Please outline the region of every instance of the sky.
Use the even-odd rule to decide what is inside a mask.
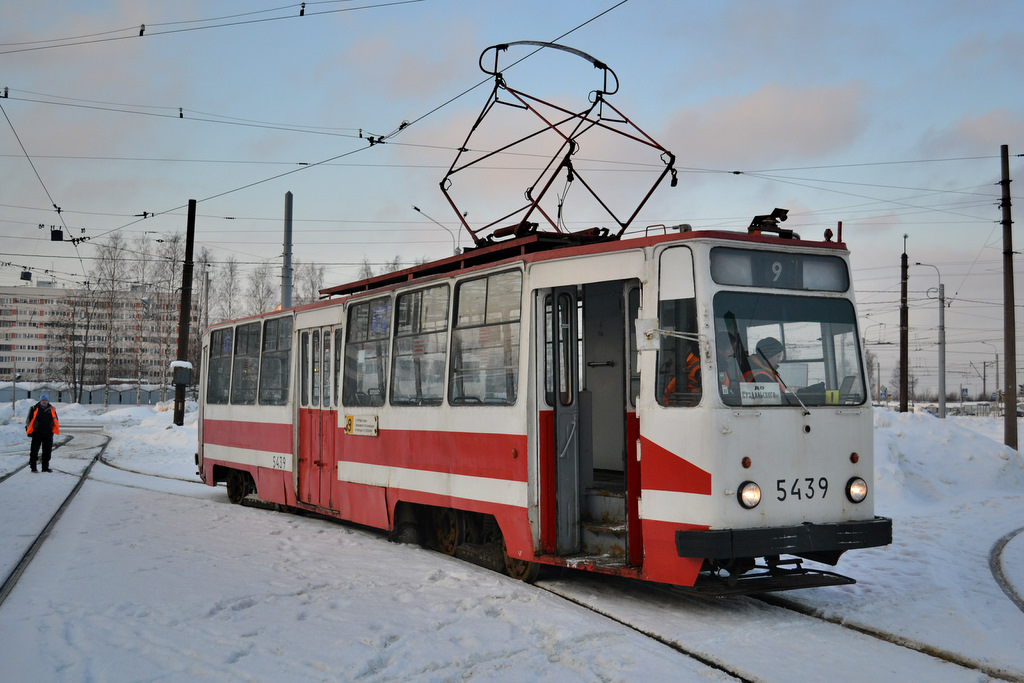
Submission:
[[[1024,459],[1001,443],[1001,420],[874,410],[875,476],[871,490],[877,514],[893,518],[893,545],[845,553],[835,570],[858,583],[778,594],[849,629],[746,598],[698,599],[624,579],[601,581],[583,572],[546,573],[535,587],[418,546],[389,543],[382,533],[317,518],[229,504],[224,488],[199,484],[193,461],[197,438],[196,404],[190,404],[182,426],[173,426],[171,406],[102,408],[57,404],[65,444],[54,450],[51,475],[28,472],[24,419],[33,400],[0,406],[0,576],[6,578],[104,442],[98,432],[79,431],[89,422],[112,438],[80,491],[0,607],[0,656],[7,679],[29,681],[415,680],[706,681],[737,680],[701,662],[725,664],[749,681],[939,681],[1022,680],[1024,612],[1007,595],[1024,596]],[[854,631],[880,631],[945,656],[946,662]],[[662,643],[676,643],[702,659],[688,657]],[[559,598],[558,594],[595,608],[600,615]],[[991,565],[1000,567],[1005,588],[995,579]]]
[[[1024,6],[1018,2],[898,1],[577,2],[335,1],[282,5],[269,2],[97,2],[0,5],[0,109],[0,285],[19,285],[22,269],[71,287],[83,281],[99,247],[114,234],[156,240],[185,230],[187,200],[197,199],[197,248],[211,251],[214,288],[227,258],[237,259],[243,275],[262,263],[281,264],[284,193],[294,193],[294,258],[324,265],[328,287],[354,279],[364,258],[375,264],[441,258],[471,243],[438,186],[490,94],[494,80],[479,68],[480,55],[491,45],[523,40],[556,42],[590,54],[613,69],[619,90],[606,99],[677,158],[678,187],[662,184],[632,222],[627,238],[657,224],[744,231],[752,217],[782,206],[791,212],[787,226],[812,239],[841,222],[851,257],[864,337],[879,359],[882,384],[889,386],[898,355],[901,252],[907,250],[910,266],[910,366],[922,388],[938,388],[938,282],[946,289],[947,390],[991,391],[1004,366],[1000,146],[1009,146],[1011,179],[1024,172],[1024,94],[1017,85],[1024,68]],[[507,85],[578,112],[601,83],[599,70],[570,53],[512,48],[499,62]],[[471,224],[487,223],[520,200],[537,157],[497,156],[491,165],[456,176],[451,193]],[[648,149],[624,150],[597,143],[578,153],[602,180],[601,191],[616,207],[635,207],[657,162]],[[567,203],[566,225],[573,229],[609,224],[588,205]],[[498,125],[471,140],[477,149],[491,149],[508,129]],[[49,241],[50,225],[63,229],[64,243]],[[1024,295],[1017,271],[1015,299]]]

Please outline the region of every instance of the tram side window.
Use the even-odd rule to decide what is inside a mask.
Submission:
[[[259,388],[259,404],[264,405],[284,405],[288,402],[290,371],[290,357],[292,334],[292,317],[269,319],[264,325],[264,329]]]
[[[301,365],[300,369],[301,385],[301,406],[305,407],[309,405],[309,331],[302,331],[300,339],[300,349]]]
[[[312,365],[311,396],[311,405],[317,408],[320,404],[321,373],[320,364],[320,330],[314,330],[312,334],[312,349],[311,353]]]
[[[656,399],[659,404],[666,406],[696,406],[702,397],[701,366],[692,252],[686,247],[674,247],[664,250],[660,260],[658,317],[661,334],[661,346],[658,356],[658,372],[655,383]]]
[[[237,326],[232,374],[231,395],[231,403],[238,405],[253,405],[256,401],[260,348],[261,326],[259,322]]]
[[[338,406],[341,383],[342,353],[343,348],[342,341],[342,326],[337,326],[334,333],[335,345],[334,343],[333,372],[333,386],[335,387],[334,398],[334,407]]]
[[[562,293],[558,298],[558,304],[556,308],[550,295],[545,298],[545,336],[544,353],[545,401],[548,406],[555,406],[555,383],[554,362],[556,350],[555,345],[555,324],[565,329],[570,323],[570,316],[574,313],[571,298]],[[582,368],[571,368],[571,354],[570,341],[567,335],[559,335],[558,353],[558,400],[561,405],[569,405],[574,401],[573,386],[578,384]],[[582,300],[578,298],[575,313],[579,322],[582,313]]]
[[[354,304],[349,307],[348,320],[348,335],[345,351],[345,363],[342,401],[345,406],[383,406],[388,362],[388,348],[391,302],[389,297],[382,297],[368,302]]]
[[[391,404],[396,405],[440,405],[443,399],[445,379],[444,374],[448,321],[449,290],[447,284],[400,295],[396,302],[396,319],[391,384]]]
[[[227,328],[213,331],[210,338],[208,380],[206,398],[208,404],[228,404],[234,332],[233,328]]]
[[[657,397],[659,404],[667,406],[694,406],[700,401],[702,390],[700,351],[697,335],[696,304],[695,298],[659,301],[659,323],[662,329],[668,330],[672,333],[662,336],[658,365]]]
[[[331,359],[331,332],[328,328],[323,331],[323,359],[321,368],[321,372],[323,385],[323,407],[328,408],[331,406],[331,396],[332,392],[330,367]]]
[[[512,271],[458,283],[455,299],[455,327],[452,338],[449,402],[454,405],[494,404],[511,405],[516,402],[519,373],[520,317],[521,312],[522,278],[520,271]]]

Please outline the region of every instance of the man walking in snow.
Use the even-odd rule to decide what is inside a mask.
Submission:
[[[43,472],[52,472],[49,466],[54,435],[59,433],[59,423],[55,409],[48,403],[48,395],[43,394],[39,402],[30,408],[26,420],[26,432],[31,438],[31,445],[29,466],[32,472],[37,472],[37,456],[42,445],[41,467]]]

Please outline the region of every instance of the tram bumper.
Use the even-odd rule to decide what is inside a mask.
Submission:
[[[677,553],[680,557],[721,560],[733,558],[764,557],[786,554],[834,565],[845,550],[882,546],[892,543],[892,519],[877,516],[870,520],[823,524],[809,523],[784,527],[715,530],[677,530],[675,536]]]

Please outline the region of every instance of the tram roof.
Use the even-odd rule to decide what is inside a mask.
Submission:
[[[572,250],[576,253],[594,253],[637,248],[672,241],[682,241],[700,238],[724,239],[739,242],[845,250],[845,243],[827,240],[818,241],[768,235],[758,232],[743,233],[730,231],[692,230],[681,232],[622,239],[589,231],[583,234],[537,233],[476,248],[470,248],[460,254],[369,278],[319,290],[323,298],[371,291],[436,275],[449,274],[510,259],[560,250]]]

